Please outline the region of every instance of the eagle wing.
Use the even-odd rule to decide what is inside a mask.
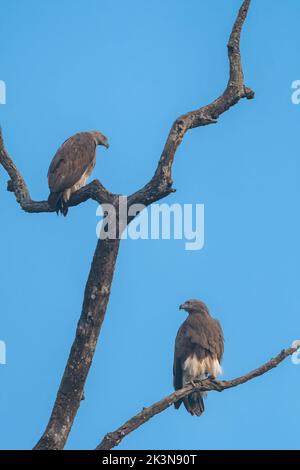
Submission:
[[[221,364],[224,352],[224,337],[222,328],[220,323],[218,320],[214,319],[214,324],[215,322],[214,329],[215,332],[214,337],[214,346],[216,355],[219,362]]]
[[[186,327],[185,322],[179,329],[176,337],[175,344],[174,358],[173,367],[173,385],[175,390],[182,388],[182,359],[183,355],[186,355],[186,350],[188,349],[188,345],[186,339]],[[178,405],[179,406],[181,402],[179,402]],[[175,406],[176,408],[176,403]]]
[[[70,188],[79,181],[81,177],[95,158],[96,144],[92,135],[88,132],[81,132],[71,137],[63,143],[56,153],[50,165],[48,172],[48,180],[50,191],[54,193],[62,192],[66,189]]]
[[[224,338],[222,329],[219,321],[212,318],[204,318],[197,315],[193,315],[188,318],[189,322],[188,336],[191,343],[194,347],[194,351],[198,358],[204,358],[209,354],[217,358],[220,364],[224,351]]]

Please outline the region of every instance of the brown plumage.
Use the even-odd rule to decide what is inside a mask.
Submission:
[[[180,306],[180,309],[184,309],[188,312],[188,316],[179,329],[176,338],[173,371],[173,382],[175,391],[196,380],[202,380],[209,376],[216,377],[221,371],[221,362],[224,350],[224,341],[222,329],[218,320],[213,319],[210,315],[207,307],[203,302],[196,300],[189,300]],[[206,394],[202,392],[196,391],[185,398],[175,403],[175,408],[178,409],[183,401],[186,409],[193,415],[200,416],[204,411],[204,404],[203,399]]]
[[[68,211],[68,201],[73,193],[84,186],[94,167],[96,162],[96,149],[97,145],[102,145],[108,148],[109,146],[107,138],[101,133],[97,131],[91,131],[89,132],[81,132],[74,135],[65,141],[57,151],[50,165],[48,172],[48,181],[50,192],[48,202],[51,208],[56,210],[57,213],[61,212],[65,216]]]

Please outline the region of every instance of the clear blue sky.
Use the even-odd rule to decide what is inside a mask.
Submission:
[[[185,315],[177,306],[190,297],[203,299],[223,325],[225,335],[224,378],[231,378],[255,368],[299,337],[299,298],[299,131],[300,107],[291,104],[291,81],[300,79],[299,0],[254,1],[241,40],[246,83],[256,91],[256,100],[241,102],[218,120],[218,124],[189,132],[178,152],[174,167],[175,193],[164,202],[205,203],[205,248],[199,252],[186,252],[183,241],[126,241],[122,243],[109,306],[86,389],[86,400],[82,403],[68,443],[68,449],[93,449],[102,437],[139,410],[171,392],[174,337]],[[59,145],[76,131],[98,129],[110,137],[110,151],[99,151],[95,174],[112,191],[127,194],[144,184],[153,173],[172,121],[180,114],[210,102],[225,88],[227,77],[226,42],[241,0],[214,1],[144,0],[46,0],[4,0],[1,13],[1,78],[7,84],[7,105],[0,106],[1,120],[7,148],[26,179],[34,199],[45,199],[48,194],[46,175],[49,163]],[[1,252],[0,338],[7,343],[7,365],[0,367],[0,448],[7,449],[31,448],[44,430],[66,362],[80,312],[84,287],[96,241],[96,204],[92,201],[71,210],[66,220],[53,214],[30,215],[22,212],[6,188],[7,175],[0,168]],[[124,440],[119,449],[182,449],[299,448],[299,403],[300,369],[288,360],[276,370],[244,386],[208,397],[205,414],[199,419],[170,408]]]

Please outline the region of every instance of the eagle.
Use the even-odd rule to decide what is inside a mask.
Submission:
[[[202,380],[210,376],[214,378],[222,372],[221,365],[224,349],[224,339],[222,329],[219,321],[211,317],[207,307],[202,301],[196,300],[189,300],[178,307],[188,312],[188,316],[179,329],[176,337],[173,370],[173,383],[175,391],[197,380]],[[186,410],[192,415],[201,416],[205,409],[203,399],[207,394],[204,392],[196,391],[181,400],[178,400],[174,405],[177,410],[183,401]]]
[[[90,131],[88,132],[81,132],[77,133],[66,140],[57,151],[50,165],[48,172],[48,182],[50,194],[48,198],[48,203],[51,209],[66,216],[68,211],[68,202],[72,194],[85,185],[88,178],[92,172],[96,162],[96,146],[101,145],[107,148],[109,147],[108,140],[100,131]]]

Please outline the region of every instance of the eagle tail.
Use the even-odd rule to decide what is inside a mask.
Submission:
[[[181,399],[176,402],[174,404],[175,409],[179,409],[179,407],[180,407],[182,403],[182,399]]]
[[[188,412],[192,415],[201,416],[205,409],[203,398],[205,395],[205,393],[197,392],[193,392],[188,396],[183,399],[184,405]]]
[[[50,207],[50,208],[55,210],[58,215],[60,213],[66,216],[68,212],[68,206],[63,197],[63,192],[51,192],[48,198],[48,203]]]

